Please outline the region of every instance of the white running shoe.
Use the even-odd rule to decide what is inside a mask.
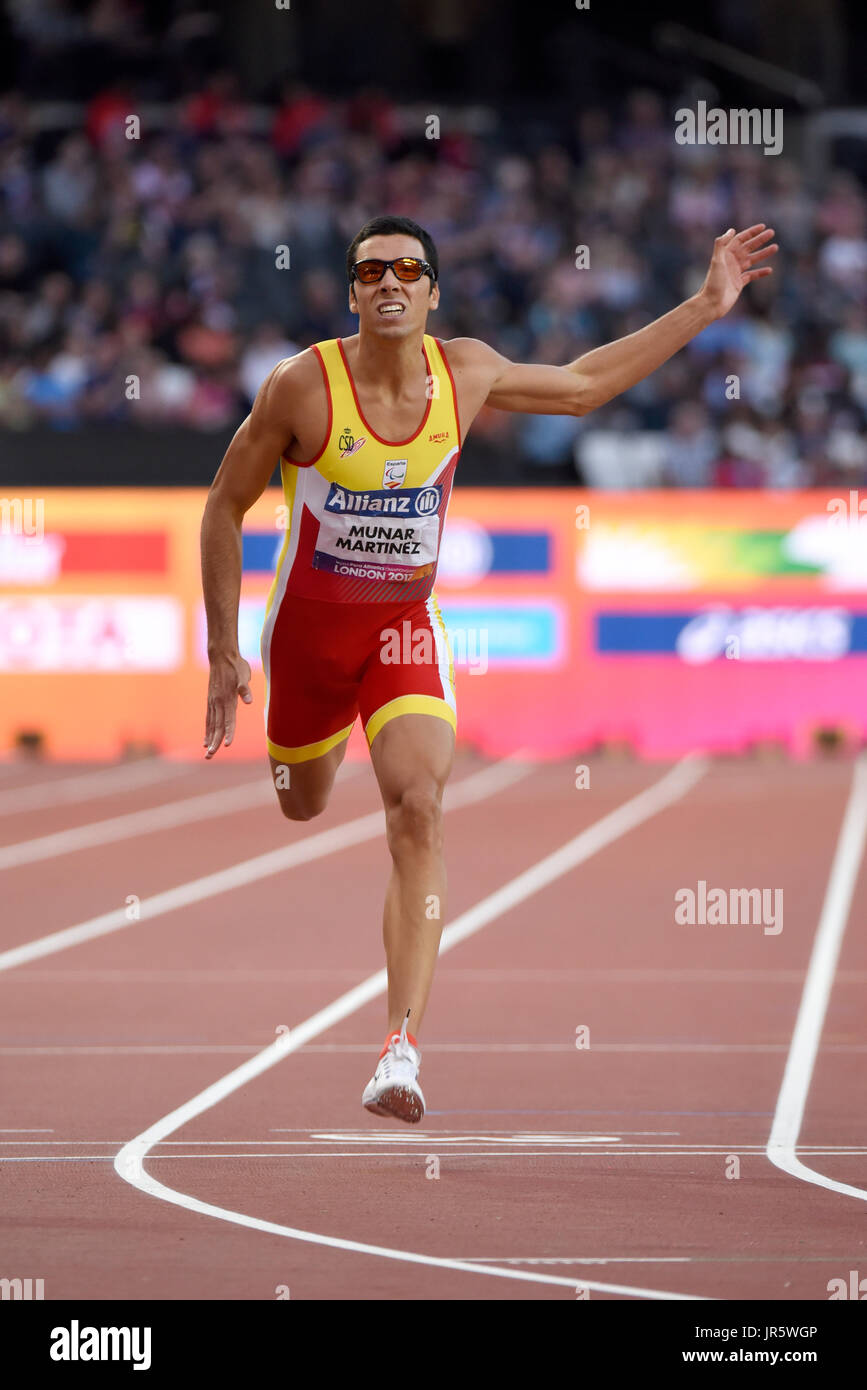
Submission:
[[[414,1124],[423,1118],[425,1111],[425,1101],[417,1080],[421,1059],[421,1051],[407,1035],[408,1013],[399,1034],[395,1033],[390,1036],[378,1062],[374,1075],[363,1092],[362,1105],[372,1113]]]

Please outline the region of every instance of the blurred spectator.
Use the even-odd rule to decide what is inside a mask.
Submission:
[[[28,81],[80,53],[103,75],[80,107],[79,123],[39,126],[16,93],[0,94],[0,428],[126,423],[214,429],[237,423],[274,364],[320,339],[355,333],[343,267],[344,249],[362,221],[382,209],[406,213],[428,227],[440,246],[442,299],[430,332],[479,337],[515,360],[561,363],[639,328],[701,285],[714,238],[729,225],[762,220],[775,227],[783,250],[775,277],[752,286],[729,316],[707,328],[679,355],[591,421],[481,412],[471,446],[489,461],[492,482],[507,460],[523,459],[525,477],[577,464],[581,476],[673,486],[796,487],[832,482],[867,484],[867,196],[857,177],[831,167],[814,187],[795,161],[741,146],[677,147],[671,110],[649,89],[626,92],[619,117],[599,106],[533,115],[533,140],[493,111],[428,142],[420,106],[401,106],[379,88],[357,84],[339,100],[291,78],[270,90],[276,105],[254,108],[237,74],[218,63],[202,78],[180,24],[159,80],[170,89],[139,139],[126,139],[125,120],[146,104],[134,67],[152,40],[135,0],[14,0],[12,26],[29,62]],[[456,38],[469,21],[457,0],[424,30],[457,74]]]
[[[718,455],[718,446],[714,431],[709,424],[706,410],[698,403],[687,401],[679,405],[674,411],[664,456],[663,478],[669,485],[693,488],[708,487],[713,480],[713,464]]]
[[[261,384],[277,363],[296,354],[299,350],[298,345],[287,339],[282,333],[279,323],[265,320],[254,331],[250,341],[242,354],[240,362],[240,381],[247,403],[252,405]]]
[[[862,410],[867,411],[867,306],[860,304],[849,309],[844,326],[833,333],[829,345],[831,356],[851,373],[849,387],[852,396]]]

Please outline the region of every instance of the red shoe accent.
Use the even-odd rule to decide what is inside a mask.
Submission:
[[[396,1030],[388,1035],[386,1039],[383,1047],[379,1055],[378,1061],[384,1056],[388,1049],[390,1042],[394,1039],[399,1040],[400,1036],[400,1030]],[[412,1034],[407,1032],[406,1037],[412,1046],[419,1050],[419,1044]]]

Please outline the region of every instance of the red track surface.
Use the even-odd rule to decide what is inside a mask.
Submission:
[[[716,763],[687,795],[493,921],[442,957],[422,1035],[427,1120],[413,1130],[366,1115],[359,1100],[384,1035],[384,1000],[376,998],[154,1146],[143,1168],[167,1187],[229,1211],[347,1241],[556,1277],[564,1283],[533,1283],[302,1242],[182,1208],[132,1187],[112,1167],[121,1146],[382,966],[379,920],[388,863],[383,839],[372,839],[262,880],[0,972],[0,1174],[1,1276],[44,1278],[46,1299],[270,1299],[285,1285],[293,1298],[572,1298],[585,1279],[594,1298],[630,1296],[594,1285],[722,1298],[827,1300],[827,1281],[866,1267],[863,1202],[782,1173],[764,1154],[851,780],[852,763],[785,764]],[[326,815],[310,825],[288,825],[272,803],[5,869],[0,951],[37,938],[343,823],[379,806],[368,766],[338,785]],[[589,790],[577,790],[572,765],[543,765],[485,799],[446,816],[450,921],[661,777],[666,769],[594,759]],[[865,1188],[865,1014],[867,881],[862,864],[801,1130],[799,1155],[819,1173]],[[6,765],[0,772],[0,846],[265,777],[262,768],[227,762],[193,768],[131,792],[23,810],[9,790],[82,774],[82,769]],[[770,936],[759,926],[677,926],[673,894],[702,880],[713,886],[783,888],[784,931]],[[481,766],[463,755],[454,784]],[[578,1027],[589,1028],[590,1048],[575,1048]]]

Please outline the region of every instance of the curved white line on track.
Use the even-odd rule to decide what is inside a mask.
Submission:
[[[846,807],[807,973],[798,1014],[766,1152],[771,1163],[793,1176],[835,1192],[867,1202],[867,1190],[837,1181],[804,1164],[797,1156],[796,1150],[838,961],[867,835],[867,758],[863,753],[856,762],[850,794]]]
[[[317,1036],[387,991],[387,973],[382,969],[279,1038],[267,1048],[147,1128],[121,1148],[114,1161],[115,1171],[128,1183],[151,1196],[219,1220],[311,1244],[413,1264],[499,1278],[576,1288],[575,1280],[366,1244],[274,1223],[209,1203],[158,1182],[143,1166],[151,1148]],[[449,950],[654,815],[681,799],[706,771],[707,762],[691,755],[680,762],[655,784],[634,797],[458,917],[442,934],[440,955]],[[693,1300],[696,1296],[581,1279],[581,1287],[600,1292],[658,1300]]]
[[[349,847],[379,837],[385,830],[384,813],[376,811],[320,833],[307,836],[289,845],[273,850],[142,900],[138,918],[128,919],[125,908],[118,908],[76,925],[0,952],[0,971],[9,970],[30,961],[114,932],[149,922],[166,913],[219,895]],[[445,792],[444,805],[446,810],[456,809],[484,798],[525,776],[529,766],[510,757],[469,776]]]

